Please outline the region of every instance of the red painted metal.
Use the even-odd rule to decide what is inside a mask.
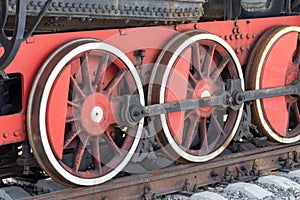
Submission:
[[[224,89],[225,85],[225,81],[231,77],[238,77],[237,69],[228,52],[222,46],[215,42],[203,39],[193,43],[182,52],[180,52],[175,63],[173,65],[166,85],[167,91],[165,97],[165,102],[172,102],[180,100],[191,99],[213,96]],[[221,146],[231,134],[237,115],[237,111],[208,107],[203,108],[167,114],[167,120],[170,133],[177,143],[184,151],[196,156],[209,154]],[[169,63],[163,60],[162,63]],[[181,46],[181,41],[178,42]]]
[[[298,32],[291,32],[279,38],[272,48],[264,63],[261,74],[261,88],[267,88],[283,86],[292,82],[290,81],[297,79],[299,71],[299,62],[297,67],[293,62],[294,53],[296,52],[298,43]],[[298,109],[297,103],[298,99],[292,96],[281,97],[271,98],[262,100],[262,106],[264,113],[264,115],[272,129],[276,132],[283,137],[288,137],[289,127],[290,112],[292,112],[294,116],[300,117],[299,111],[295,112],[289,108],[294,106]]]
[[[55,133],[53,134],[48,134],[50,144],[54,150],[55,155],[61,160],[63,155],[62,152],[64,139],[64,135],[65,129],[65,121],[67,117],[68,94],[69,80],[70,74],[71,72],[70,67],[67,67],[61,74],[59,79],[55,83],[51,92],[49,96],[49,101],[47,109],[47,114],[46,118],[47,118],[46,124],[48,133]]]
[[[268,29],[274,26],[283,25],[295,25],[300,26],[300,16],[294,16],[290,17],[281,17],[273,18],[255,19],[232,21],[220,21],[200,23],[185,24],[174,26],[139,28],[90,31],[38,35],[32,37],[23,43],[15,59],[7,69],[6,73],[22,73],[22,100],[23,109],[21,113],[8,116],[0,116],[0,145],[23,141],[26,137],[25,116],[28,97],[32,82],[37,72],[47,57],[55,50],[65,43],[72,40],[85,37],[88,38],[94,38],[105,41],[117,47],[127,54],[134,64],[139,64],[140,60],[134,56],[133,51],[137,49],[147,49],[147,54],[144,60],[144,64],[149,64],[154,63],[160,51],[168,41],[172,38],[179,32],[194,29],[204,30],[218,35],[227,41],[236,52],[242,65],[246,64],[248,55],[259,36]],[[0,48],[0,53],[4,52]]]
[[[133,142],[133,138],[136,137],[137,127],[128,127],[122,131],[114,117],[119,114],[120,104],[114,98],[122,95],[135,93],[138,90],[132,77],[125,64],[117,56],[102,50],[93,49],[88,51],[84,50],[68,60],[68,64],[64,66],[63,70],[56,79],[50,93],[47,109],[47,133],[51,146],[51,150],[55,153],[57,161],[70,173],[81,178],[97,178],[108,174],[118,166],[125,158]],[[88,153],[93,159],[89,169],[83,164]],[[64,50],[56,55],[53,60],[64,57]],[[64,157],[73,158],[73,164],[65,161]],[[72,149],[73,153],[64,153],[62,152]],[[56,68],[50,64],[46,67],[52,67]]]
[[[166,88],[166,96],[165,98],[166,102],[174,102],[184,100],[188,98],[187,95],[188,88],[189,86],[188,81],[190,65],[191,65],[190,61],[192,53],[190,48],[180,56],[180,57],[177,61],[172,70],[168,81],[168,85]],[[181,144],[183,140],[184,118],[185,114],[184,110],[180,112],[168,113],[167,116],[167,122],[173,137]]]

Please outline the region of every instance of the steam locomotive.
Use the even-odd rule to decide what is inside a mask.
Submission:
[[[118,175],[130,162],[139,163],[147,159],[159,163],[159,155],[165,155],[173,162],[204,162],[215,158],[234,142],[264,136],[279,143],[293,143],[300,140],[300,116],[299,105],[300,85],[299,78],[300,56],[300,0],[172,0],[90,0],[2,0],[0,4],[0,78],[0,178],[15,176],[40,178],[46,174],[61,183],[72,186],[79,185],[89,186],[103,183]]]

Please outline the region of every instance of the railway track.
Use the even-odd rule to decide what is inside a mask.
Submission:
[[[253,150],[221,156],[211,161],[201,164],[197,164],[193,163],[170,167],[163,169],[151,171],[145,174],[133,175],[115,179],[101,185],[90,187],[73,188],[33,197],[35,199],[113,199],[158,199],[165,195],[177,193],[184,193],[188,195],[198,191],[201,187],[218,183],[230,183],[255,180],[260,176],[276,173],[279,170],[288,171],[296,168],[300,161],[299,152],[300,154],[300,143],[289,145],[277,145],[260,148]]]

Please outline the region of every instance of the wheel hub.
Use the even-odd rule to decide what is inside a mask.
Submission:
[[[97,106],[95,106],[92,110],[91,115],[92,121],[96,122],[94,123],[99,123],[103,118],[103,109],[101,107]]]
[[[207,90],[206,90],[201,94],[201,98],[210,97],[211,95],[209,91]]]
[[[104,95],[100,93],[94,93],[86,98],[82,105],[81,112],[80,120],[83,127],[88,133],[89,134],[94,136],[98,136],[104,133],[107,129],[109,125],[110,119],[109,121],[109,116],[113,116],[110,114],[112,113],[111,108],[111,104],[108,98]]]
[[[214,92],[214,86],[212,81],[208,79],[206,79],[198,82],[195,88],[194,95],[195,98],[201,98],[210,97]],[[210,116],[212,111],[212,107],[201,107],[203,108],[199,108],[200,112],[200,115],[203,117],[208,117]]]

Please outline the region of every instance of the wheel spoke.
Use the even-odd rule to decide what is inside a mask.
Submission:
[[[218,129],[218,130],[221,134],[221,135],[225,136],[226,135],[219,121],[222,120],[223,122],[223,116],[225,115],[221,114],[223,115],[218,115],[216,116],[215,112],[212,112],[211,119],[212,121],[211,122],[213,126],[214,127]]]
[[[126,150],[126,149],[130,148],[130,145],[131,147],[133,140],[134,142],[134,135],[133,133],[134,129],[133,129],[131,130],[130,130],[128,134],[127,133],[126,138],[122,145],[122,149]]]
[[[76,92],[79,93],[80,97],[83,99],[87,98],[86,97],[86,96],[82,90],[73,76],[72,75],[70,76],[72,87],[73,85],[73,90],[74,88]]]
[[[200,116],[199,111],[198,109],[194,109],[192,110],[186,111],[185,115],[184,120],[188,120],[189,118],[195,116],[193,115]],[[197,121],[197,118],[196,119]]]
[[[110,82],[106,87],[105,90],[108,94],[111,94],[114,89],[116,88],[119,83],[123,78],[126,72],[125,70],[120,70]]]
[[[83,87],[87,95],[91,94],[93,92],[93,88],[91,79],[90,70],[89,62],[88,53],[86,53],[83,55],[85,56],[80,58],[81,64],[81,71],[82,77]]]
[[[188,125],[186,130],[185,132],[185,136],[184,136],[182,145],[188,149],[190,149],[190,147],[192,144],[193,140],[195,136],[195,130],[197,129],[198,123],[197,117],[194,113],[194,115],[189,116],[187,125]]]
[[[190,83],[192,87],[195,87],[198,81],[190,71],[189,73],[189,77]]]
[[[79,118],[74,118],[74,116],[67,116],[66,119],[66,123],[70,123],[80,120]]]
[[[207,77],[209,77],[211,73],[212,67],[214,65],[213,60],[214,55],[216,47],[216,46],[215,42],[213,45],[209,46],[208,51],[206,53],[205,59],[203,65],[203,74]]]
[[[77,147],[76,156],[75,154],[73,169],[74,167],[75,172],[79,172],[80,165],[82,161],[84,154],[86,148],[90,138],[90,136],[84,135],[84,134],[78,138],[80,138],[80,140]]]
[[[100,175],[104,174],[103,173],[102,167],[101,164],[101,156],[99,144],[99,137],[95,137],[95,139],[94,137],[92,141],[91,139],[91,148],[93,160],[95,168],[96,173],[98,173]]]
[[[68,106],[70,106],[70,107],[79,109],[80,107],[78,104],[71,101],[68,101]]]
[[[108,140],[108,142],[112,147],[117,154],[122,155],[122,152],[121,151],[111,136],[109,132],[105,132],[105,137],[104,137],[107,142]]]
[[[223,59],[219,65],[214,71],[212,74],[213,77],[214,75],[213,80],[216,82],[225,68],[229,62],[230,59],[228,58],[223,58]]]
[[[205,152],[208,152],[208,146],[207,131],[206,122],[207,118],[200,118],[199,123],[198,132],[199,130],[199,135],[201,146],[201,150]]]
[[[64,148],[65,149],[70,145],[73,140],[74,142],[74,140],[81,132],[81,130],[70,130],[66,135],[65,137]]]
[[[105,74],[106,71],[108,66],[108,61],[109,55],[104,55],[106,56],[102,56],[99,63],[96,74],[93,85],[95,89],[96,88],[99,87],[100,92],[103,91],[103,87]]]
[[[200,44],[198,43],[193,43],[192,48],[192,66],[193,66],[195,70],[196,68],[196,73],[198,73],[200,77],[199,78],[199,79],[203,79],[204,77],[202,73],[201,67],[202,65],[200,55]]]

